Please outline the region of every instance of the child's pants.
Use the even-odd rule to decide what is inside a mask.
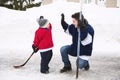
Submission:
[[[43,73],[46,73],[44,72],[49,71],[49,63],[51,59],[53,54],[52,50],[51,50],[44,52],[40,52],[41,56],[41,67],[40,71]]]

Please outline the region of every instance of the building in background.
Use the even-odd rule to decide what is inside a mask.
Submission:
[[[41,0],[43,1],[42,4],[45,5],[49,4],[53,2],[53,0]]]
[[[97,5],[102,7],[113,8],[119,8],[120,6],[120,0],[83,0],[83,3],[87,4],[91,3],[95,3]],[[49,4],[56,1],[64,1],[73,2],[77,2],[77,3],[81,1],[79,0],[43,0],[43,5]]]
[[[98,6],[99,5],[103,5],[108,8],[120,8],[120,0],[96,0]]]
[[[117,0],[106,0],[106,4],[105,2],[106,7],[117,7]]]
[[[117,7],[120,8],[120,0],[117,0]]]
[[[113,8],[117,7],[117,0],[96,0],[97,4],[98,5],[104,7],[110,8],[111,7],[115,7]]]

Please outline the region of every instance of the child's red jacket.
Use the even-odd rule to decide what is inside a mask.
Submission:
[[[36,30],[34,39],[33,44],[34,46],[39,48],[39,50],[49,49],[53,47],[52,33],[51,29],[52,31],[52,26],[50,23],[49,28],[39,28]]]

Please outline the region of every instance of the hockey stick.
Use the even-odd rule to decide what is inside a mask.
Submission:
[[[15,66],[12,67],[16,68],[20,68],[26,65],[26,63],[30,60],[34,53],[33,51],[32,53],[29,57],[23,64]],[[44,0],[41,0],[41,4],[42,4]]]
[[[22,64],[17,66],[12,66],[15,68],[20,68],[24,66],[25,66],[25,64],[29,61],[32,56],[33,56],[34,52],[32,52],[32,53],[26,61]]]
[[[78,29],[78,39],[77,52],[77,61],[76,65],[77,63],[76,74],[76,79],[78,79],[79,72],[79,68],[78,64],[79,66],[79,61],[80,49],[80,41],[81,43],[80,34],[81,36],[80,31],[80,27],[79,25],[77,31]],[[80,0],[80,18],[79,18],[82,22],[82,0]]]

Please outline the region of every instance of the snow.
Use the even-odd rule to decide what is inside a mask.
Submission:
[[[79,7],[80,7],[79,3],[65,2],[59,1],[53,3],[49,5],[45,5],[38,8],[36,8],[30,9],[25,12],[21,11],[10,10],[2,7],[0,7],[0,45],[1,43],[0,50],[0,79],[3,80],[56,80],[54,79],[61,80],[75,80],[75,76],[76,68],[75,62],[76,58],[72,57],[70,57],[73,69],[71,72],[61,74],[59,71],[63,66],[63,65],[60,54],[60,47],[66,45],[71,44],[71,37],[65,34],[61,26],[60,21],[61,17],[61,13],[65,13],[65,19],[70,25],[72,22],[71,15],[74,13],[79,11]],[[80,70],[79,77],[80,80],[120,80],[120,61],[119,63],[120,57],[120,30],[120,26],[119,28],[120,22],[120,9],[118,8],[102,8],[92,3],[92,4],[83,5],[83,13],[85,17],[94,28],[95,30],[94,44],[93,55],[90,60],[91,68],[88,72]],[[38,27],[36,20],[41,15],[42,15],[49,19],[53,26],[53,32],[54,48],[53,50],[54,54],[52,60],[50,64],[50,74],[45,75],[40,73],[39,70],[39,66],[40,60],[39,53],[35,54],[25,67],[24,67],[20,69],[15,69],[14,70],[13,65],[18,65],[23,63],[28,57],[31,53],[32,51],[31,46],[33,42],[34,37],[34,33],[35,31]]]

